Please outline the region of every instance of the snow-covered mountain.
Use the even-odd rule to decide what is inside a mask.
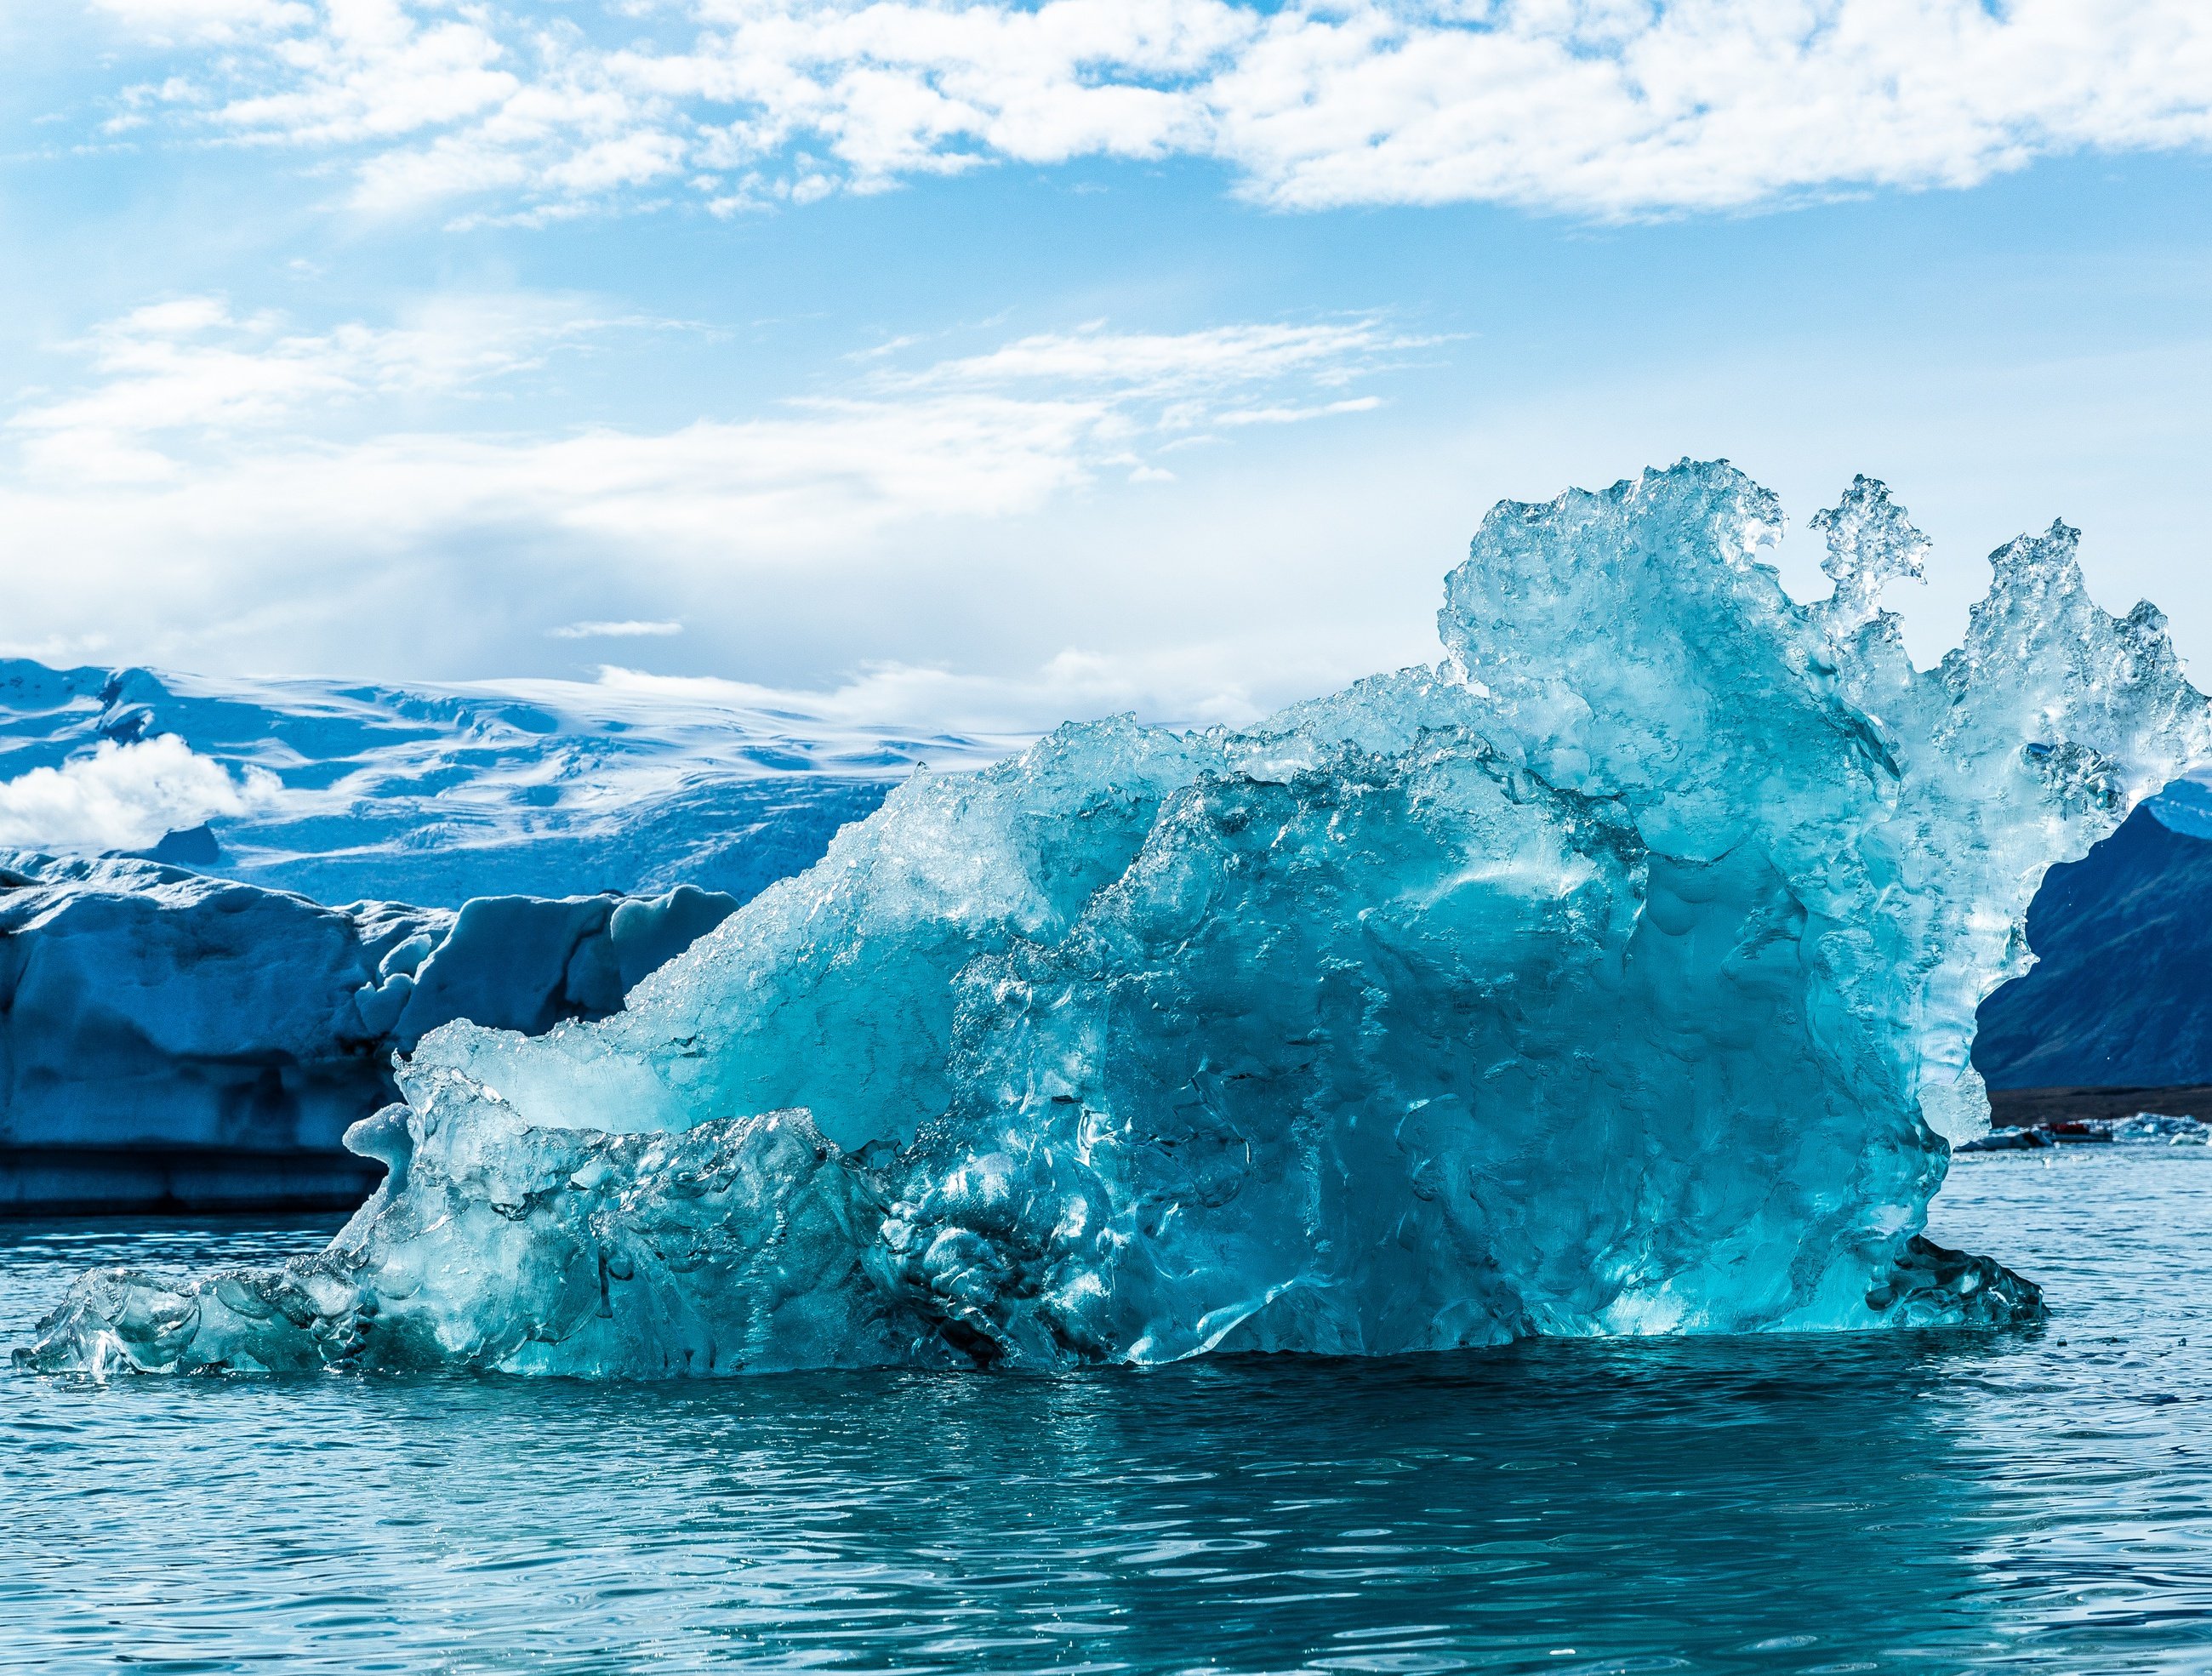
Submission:
[[[634,984],[767,885],[813,863],[840,825],[864,817],[916,768],[970,768],[1019,743],[855,726],[715,683],[538,682],[416,689],[305,680],[238,681],[0,661],[0,1206],[112,1208],[357,1203],[376,1169],[338,1148],[340,1133],[395,1095],[390,1058],[448,1018],[527,1031],[617,1009]]]
[[[315,680],[218,680],[138,670],[54,669],[27,660],[0,660],[0,850],[137,853],[332,903],[378,898],[442,908],[488,894],[557,896],[607,890],[655,893],[684,883],[744,898],[816,859],[837,827],[870,812],[890,786],[923,763],[942,769],[980,766],[1021,741],[906,732],[747,701],[746,689],[541,680],[414,689]]]
[[[2106,1087],[2170,1088],[2212,1084],[2212,841],[2199,788],[2187,782],[2138,812],[2083,859],[2050,870],[2027,916],[2027,935],[2039,962],[2027,975],[1998,989],[1979,1008],[1974,1062],[1993,1089]]]

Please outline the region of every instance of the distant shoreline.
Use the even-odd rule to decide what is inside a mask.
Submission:
[[[1989,1090],[1992,1126],[2000,1128],[2038,1127],[2064,1121],[2119,1119],[2145,1113],[2212,1120],[2212,1084],[2152,1086],[2131,1085],[2044,1087]]]

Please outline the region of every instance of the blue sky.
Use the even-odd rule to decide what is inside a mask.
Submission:
[[[753,0],[519,6],[379,0],[104,0],[76,9],[0,5],[1,646],[51,660],[422,679],[629,672],[806,693],[872,720],[1006,728],[1127,707],[1165,720],[1237,720],[1368,671],[1432,656],[1437,586],[1485,507],[1692,455],[1728,455],[1782,492],[1797,529],[1780,557],[1793,587],[1819,591],[1805,522],[1860,470],[1884,477],[1938,543],[1929,586],[1903,604],[1921,656],[1948,643],[2002,540],[2061,515],[2083,527],[2093,586],[2110,606],[2156,598],[2200,669],[2212,653],[2199,506],[2212,433],[2212,14],[2185,0],[1771,0],[1665,6],[1585,0],[1247,8],[1211,0],[792,7]]]

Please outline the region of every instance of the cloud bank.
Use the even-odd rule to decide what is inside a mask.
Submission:
[[[1740,208],[1861,188],[1964,186],[2053,154],[2203,147],[2212,141],[2212,11],[2197,0],[1353,0],[1268,6],[1223,0],[682,0],[547,7],[387,0],[92,0],[122,28],[176,55],[169,74],[120,91],[110,125],[120,132],[159,119],[181,133],[348,160],[350,203],[371,213],[542,219],[684,198],[722,214],[1002,163],[1194,157],[1225,167],[1243,195],[1279,209],[1488,202],[1607,217]]]
[[[100,640],[102,654],[186,667],[302,669],[389,658],[397,642],[415,671],[453,668],[430,645],[551,669],[560,658],[528,647],[676,656],[711,667],[744,624],[778,622],[797,600],[905,647],[917,598],[957,615],[959,588],[1002,589],[969,573],[972,536],[1114,489],[1140,502],[1199,461],[1235,458],[1255,432],[1364,426],[1384,404],[1376,388],[1393,371],[1435,360],[1438,344],[1375,317],[1237,323],[1179,333],[1123,331],[1101,321],[935,355],[899,342],[850,358],[809,392],[666,428],[557,422],[531,399],[538,367],[624,327],[538,299],[445,298],[435,316],[303,329],[210,297],[179,297],[136,308],[83,334],[68,375],[0,418],[0,523],[11,562],[10,628],[41,647]],[[1079,654],[1042,671],[1023,689],[1069,688],[1081,702],[1158,702],[1196,717],[1250,707],[1218,654],[1105,677]],[[902,718],[931,697],[965,719],[1028,726],[1046,705],[1034,695],[1000,703],[941,677],[877,665],[867,683]],[[1052,587],[1073,537],[1025,553],[1012,586]],[[761,631],[779,657],[804,660],[787,630]],[[1058,648],[995,649],[1018,664]],[[882,653],[846,652],[830,674]]]
[[[38,530],[42,502],[94,535],[141,513],[186,536],[228,517],[301,539],[373,525],[398,539],[515,519],[721,556],[801,553],[920,516],[998,516],[1029,510],[1103,473],[1164,476],[1170,452],[1250,424],[1323,420],[1373,410],[1380,398],[1334,393],[1434,342],[1395,331],[1379,319],[1244,324],[1178,334],[1118,333],[1102,323],[1018,339],[988,353],[909,367],[882,355],[842,386],[750,416],[702,420],[674,430],[381,430],[350,422],[392,391],[463,395],[538,364],[551,343],[600,331],[599,322],[447,299],[435,322],[289,332],[270,317],[238,318],[221,299],[200,297],[149,305],[101,326],[76,347],[89,375],[74,391],[27,400],[4,423],[21,452],[13,483],[0,478],[0,510],[14,509],[19,537]],[[596,634],[667,633],[653,623],[589,621],[573,626]],[[138,492],[88,497],[94,484]]]

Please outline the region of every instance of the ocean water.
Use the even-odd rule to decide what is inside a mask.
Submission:
[[[1936,1236],[1999,1256],[2046,1284],[2053,1320],[2033,1332],[1522,1345],[1501,1351],[1375,1362],[1255,1357],[1067,1377],[890,1373],[620,1387],[492,1378],[120,1381],[103,1388],[0,1371],[0,1670],[651,1672],[743,1668],[931,1671],[2145,1672],[2212,1670],[2212,1160],[2202,1149],[2111,1148],[1961,1159],[1936,1208]],[[105,1261],[197,1267],[313,1247],[331,1223],[0,1224],[0,1339],[16,1342],[80,1267]]]

